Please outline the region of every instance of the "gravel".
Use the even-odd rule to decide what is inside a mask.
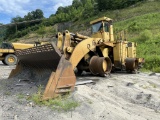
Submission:
[[[27,78],[29,76],[24,76],[28,73],[21,73],[17,78],[7,79],[10,72],[15,66],[5,66],[0,63],[0,120],[61,120],[160,120],[160,74],[156,73],[155,74],[147,73],[132,74],[120,73],[114,73],[107,77],[103,78],[104,77],[99,77],[84,75],[81,77],[77,77],[77,81],[93,80],[97,84],[89,84],[76,86],[77,89],[71,94],[71,97],[80,103],[80,106],[74,109],[66,112],[53,110],[46,106],[40,106],[36,105],[33,101],[27,100],[25,98],[30,95],[36,92],[39,84],[44,83],[43,81],[34,81],[34,79],[37,75],[35,74]],[[46,75],[41,76],[45,82],[45,78],[48,77],[47,72],[49,75],[50,71],[46,71]],[[18,96],[21,94],[25,95],[23,99],[19,99]]]

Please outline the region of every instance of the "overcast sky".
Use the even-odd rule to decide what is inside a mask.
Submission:
[[[0,23],[1,23],[5,24],[10,23],[10,22],[12,18],[17,16],[18,15],[22,17],[24,17],[24,15],[25,15],[29,12],[33,11],[37,9],[41,9],[43,12],[45,17],[47,18],[52,14],[54,14],[59,6],[66,6],[71,5],[73,0],[0,0]]]

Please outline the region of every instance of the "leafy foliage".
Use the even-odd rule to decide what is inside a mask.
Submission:
[[[145,1],[143,0],[97,0],[97,4],[99,11],[108,10],[112,10],[124,8],[134,4],[140,1]]]
[[[11,23],[15,23],[14,25],[10,26],[8,26],[5,34],[4,39],[12,39],[17,37],[17,38],[21,37],[25,35],[29,32],[31,31],[31,27],[35,30],[40,29],[36,32],[38,33],[42,32],[42,28],[38,27],[34,27],[32,26],[37,26],[35,25],[40,24],[40,26],[48,26],[53,25],[57,23],[69,21],[76,21],[80,19],[88,19],[95,15],[99,14],[102,11],[124,8],[136,3],[137,2],[142,1],[144,0],[133,0],[135,1],[129,0],[87,0],[73,0],[72,5],[64,7],[60,6],[57,10],[55,14],[51,14],[49,18],[42,21],[27,22],[27,23],[23,21],[28,21],[40,19],[44,18],[43,13],[43,11],[39,9],[37,9],[34,11],[28,12],[28,14],[23,17],[17,16],[13,18],[12,17]],[[136,30],[137,28],[132,26],[136,26],[134,24],[130,26],[132,27],[130,28]],[[18,23],[20,22],[23,24],[15,24]]]
[[[6,33],[6,27],[0,27],[0,43],[3,41]],[[0,25],[4,25],[2,24],[0,23]]]
[[[37,31],[38,34],[42,35],[46,33],[45,27],[43,26],[41,26]]]
[[[144,67],[149,70],[156,72],[160,72],[160,66],[159,68],[160,64],[160,56],[158,55],[152,55],[150,56],[146,56],[145,58],[145,62]]]
[[[145,31],[144,29],[144,31],[140,33],[139,40],[139,41],[143,43],[152,39],[152,32],[151,31],[146,29]]]

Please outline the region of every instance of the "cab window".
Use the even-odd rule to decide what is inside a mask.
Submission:
[[[7,43],[2,43],[0,47],[0,48],[5,49],[13,49],[12,45]]]
[[[100,23],[96,23],[92,25],[92,33],[95,33],[103,29],[103,25],[100,21]]]
[[[107,22],[104,23],[105,32],[109,32],[109,23]]]

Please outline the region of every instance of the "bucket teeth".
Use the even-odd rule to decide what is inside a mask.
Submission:
[[[69,89],[58,89],[58,91],[57,89],[55,93],[58,94],[63,94],[71,92],[71,90]]]
[[[67,84],[69,85],[61,86],[57,87],[57,89],[70,88],[75,85],[71,84]]]
[[[63,94],[71,92],[71,90],[74,85],[72,84],[67,84],[69,85],[61,86],[57,87],[57,89],[55,93],[59,94]]]

